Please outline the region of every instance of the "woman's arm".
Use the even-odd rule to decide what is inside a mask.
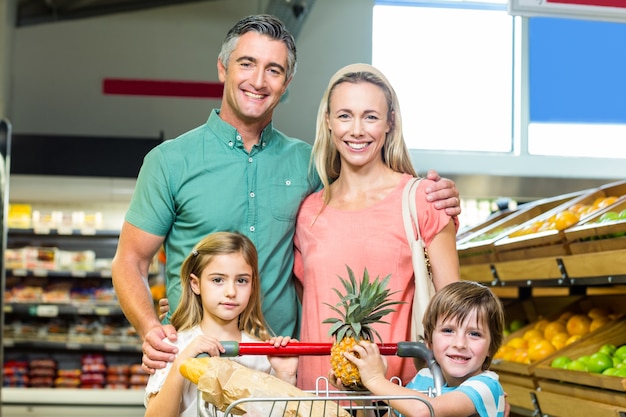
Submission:
[[[436,290],[439,290],[449,283],[460,280],[460,270],[456,245],[456,232],[452,219],[433,239],[430,243],[427,249],[432,269],[433,281]]]

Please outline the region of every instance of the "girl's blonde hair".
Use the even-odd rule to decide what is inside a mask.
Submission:
[[[316,137],[313,147],[311,163],[315,166],[324,187],[324,204],[328,204],[331,198],[329,185],[340,176],[341,164],[340,156],[332,140],[330,129],[327,122],[332,94],[337,85],[347,82],[357,84],[366,82],[380,87],[384,93],[388,107],[387,118],[390,128],[386,136],[384,145],[382,149],[382,158],[384,163],[394,171],[411,174],[413,176],[417,176],[407,147],[403,137],[402,120],[398,98],[393,88],[385,76],[376,68],[367,64],[351,64],[337,71],[332,77],[320,103],[317,116]]]
[[[477,320],[481,321],[487,326],[491,338],[487,357],[482,366],[483,371],[488,369],[495,354],[502,344],[505,319],[501,302],[489,288],[481,284],[470,281],[458,281],[447,285],[436,293],[431,300],[423,318],[424,334],[426,343],[431,344],[433,333],[439,321],[453,320],[460,323],[473,311],[477,311]]]
[[[182,293],[179,305],[172,315],[170,322],[176,329],[181,330],[187,329],[199,324],[202,320],[203,312],[201,297],[193,292],[191,286],[191,273],[200,278],[203,270],[212,262],[215,255],[233,254],[240,253],[252,270],[252,276],[251,280],[252,290],[247,306],[240,315],[238,325],[239,329],[260,340],[267,340],[270,336],[270,330],[265,321],[262,310],[258,264],[258,255],[255,247],[249,238],[239,233],[233,232],[217,232],[208,235],[199,242],[182,264],[180,276]]]

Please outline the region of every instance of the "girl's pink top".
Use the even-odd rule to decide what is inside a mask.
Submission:
[[[298,215],[294,240],[295,250],[294,274],[303,287],[302,319],[300,340],[304,342],[333,342],[327,333],[331,325],[321,323],[324,319],[337,316],[325,303],[335,305],[340,300],[332,287],[344,292],[338,276],[348,279],[347,264],[359,279],[367,267],[371,280],[378,276],[382,279],[391,273],[390,292],[400,291],[392,297],[407,303],[395,306],[396,312],[385,316],[384,320],[390,324],[379,324],[374,326],[386,344],[410,340],[410,326],[411,304],[414,292],[414,277],[411,256],[403,224],[402,209],[402,197],[404,186],[412,176],[405,174],[399,185],[385,199],[366,209],[355,211],[346,211],[327,207],[320,213],[323,203],[321,191],[311,195],[303,202]],[[421,235],[427,245],[452,219],[442,210],[438,210],[425,200],[425,188],[430,181],[423,179],[417,188],[416,199]],[[330,356],[300,356],[297,385],[302,389],[315,389],[316,379],[320,376],[327,376],[330,366]],[[416,372],[412,359],[388,356],[388,377],[399,376],[405,385],[412,379]]]

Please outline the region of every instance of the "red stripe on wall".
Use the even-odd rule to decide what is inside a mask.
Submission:
[[[208,98],[221,99],[223,91],[223,84],[215,82],[199,82],[177,81],[144,80],[136,79],[119,79],[105,78],[102,84],[103,94],[116,95],[145,96],[184,97],[197,98]]]
[[[547,0],[547,3],[555,3],[576,5],[593,6],[603,7],[607,7],[626,8],[626,1],[622,0]]]

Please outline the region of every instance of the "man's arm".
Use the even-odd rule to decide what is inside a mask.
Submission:
[[[452,217],[458,216],[461,212],[459,193],[453,180],[445,178],[441,178],[435,170],[429,170],[426,178],[434,181],[434,183],[425,189],[427,201],[433,202],[435,208],[440,209],[445,209],[445,212]]]
[[[166,363],[174,360],[176,351],[175,347],[162,341],[166,336],[175,341],[177,331],[170,325],[162,325],[157,316],[148,284],[148,276],[150,263],[164,241],[164,237],[153,235],[125,222],[121,231],[117,249],[112,266],[112,279],[114,288],[121,307],[126,317],[137,331],[143,341],[142,348],[144,354],[143,359],[144,368],[151,370],[163,368]]]

